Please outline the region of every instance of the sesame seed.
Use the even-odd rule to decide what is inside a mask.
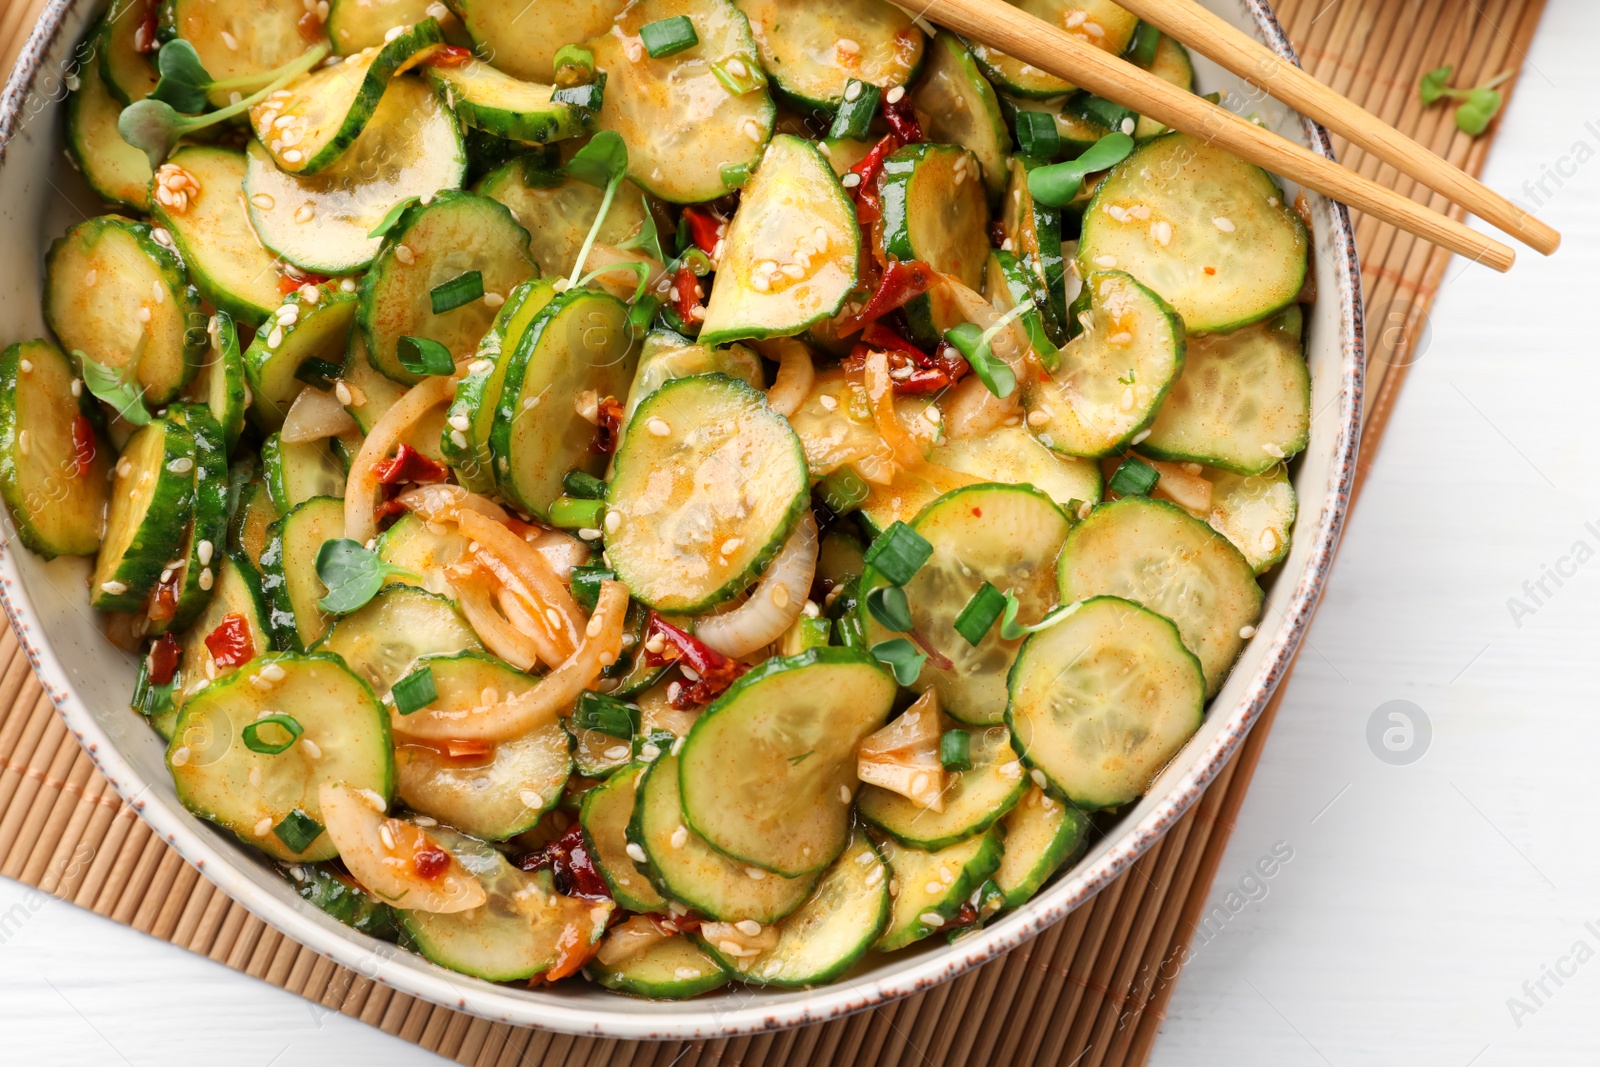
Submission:
[[[302,151],[292,148],[283,152],[283,158],[285,162],[292,163],[297,163],[301,161],[303,157]]]
[[[343,406],[352,406],[353,396],[348,386],[342,381],[336,382],[334,391],[336,397]]]
[[[269,348],[275,349],[282,343],[284,335],[281,325],[274,325],[267,337],[267,343]]]
[[[151,321],[152,315],[150,308],[141,305],[136,314],[136,316],[140,322],[147,323]]]
[[[905,97],[905,88],[902,86],[895,86],[889,90],[885,97],[886,101],[891,105],[897,104]]]
[[[199,586],[204,591],[210,591],[214,583],[214,576],[211,567],[204,567],[201,572],[199,580]]]
[[[385,848],[392,851],[396,848],[396,842],[391,829],[387,824],[381,824],[379,830],[379,836],[382,843]]]
[[[689,832],[685,826],[679,825],[672,834],[670,840],[672,847],[677,848],[681,848],[688,840]]]
[[[1042,788],[1046,788],[1048,784],[1048,780],[1042,771],[1037,768],[1031,771],[1030,776],[1036,785]]]
[[[1285,456],[1283,449],[1274,443],[1269,442],[1262,445],[1263,451],[1277,459],[1283,459]]]
[[[102,583],[101,587],[102,591],[115,596],[120,596],[127,592],[127,585],[120,581],[113,580]]]
[[[839,795],[842,803],[849,804],[852,798],[849,788],[845,785],[839,786]]]
[[[1239,630],[1239,635],[1241,639],[1247,640],[1255,636],[1257,630],[1256,626],[1246,625]]]
[[[247,779],[250,785],[255,788],[260,788],[263,777],[259,764],[251,767]]]
[[[647,421],[647,427],[649,431],[653,436],[662,437],[670,436],[671,430],[670,426],[663,420],[658,417],[653,417]]]
[[[71,384],[70,389],[71,393],[74,398],[81,398],[83,390],[83,381],[80,379],[74,379]]]
[[[522,790],[519,794],[519,798],[528,808],[543,808],[543,797],[538,793],[532,790]]]
[[[1131,444],[1136,445],[1141,444],[1150,436],[1152,431],[1147,428],[1139,433],[1133,438]]]
[[[630,753],[630,748],[626,745],[615,745],[607,748],[602,752],[605,759],[612,760],[616,760],[625,759]]]
[[[314,760],[319,760],[322,756],[322,752],[319,746],[312,740],[308,737],[302,736],[299,741],[300,746],[307,756]]]
[[[647,862],[647,856],[643,849],[635,842],[628,842],[625,848],[626,853],[634,862],[643,863]]]
[[[354,292],[357,287],[355,279],[347,277],[341,280],[340,285],[341,292]]]
[[[883,881],[885,874],[884,868],[879,864],[869,871],[865,879],[865,883],[868,888],[874,888]],[[873,856],[864,853],[863,855],[870,863]]]
[[[17,443],[19,452],[24,456],[29,456],[31,453],[31,439],[28,430],[23,430],[19,432]]]
[[[936,928],[943,926],[946,920],[936,912],[930,911],[922,913],[918,919],[925,924]]]
[[[746,867],[746,875],[752,880],[759,881],[764,880],[767,876],[767,872],[755,867]]]
[[[595,541],[601,539],[603,532],[597,528],[581,528],[578,533],[580,539],[587,541]]]
[[[841,185],[847,189],[852,189],[858,187],[861,181],[861,176],[853,172],[847,172],[841,179]]]
[[[1158,243],[1164,247],[1170,244],[1173,234],[1173,229],[1169,221],[1159,220],[1152,225],[1151,232]]]
[[[1101,255],[1095,257],[1093,261],[1096,266],[1108,269],[1116,267],[1117,261],[1115,257],[1108,255]]]
[[[254,835],[258,837],[263,837],[271,831],[273,824],[271,817],[264,817],[254,826]]]
[[[612,511],[608,511],[604,520],[604,528],[609,533],[614,533],[619,529],[622,524],[622,517],[620,512]]]
[[[468,447],[468,442],[464,433],[458,429],[452,429],[450,435],[452,443],[458,448],[464,449]]]
[[[781,584],[774,587],[771,593],[771,599],[774,605],[780,609],[786,607],[790,601],[790,595],[787,587]]]
[[[239,46],[237,38],[230,32],[223,30],[220,35],[226,47],[233,51],[237,51]]]
[[[91,269],[84,274],[84,284],[89,287],[93,287],[96,283],[97,277],[97,270]]]
[[[415,260],[414,252],[405,244],[398,244],[394,250],[394,255],[397,260],[404,264],[409,265],[413,264]]]
[[[1236,231],[1236,226],[1229,218],[1218,216],[1212,220],[1218,230],[1225,233],[1232,233]]]
[[[171,754],[170,761],[173,766],[184,766],[188,761],[192,751],[186,746],[180,746]]]
[[[742,538],[730,538],[723,543],[720,548],[721,554],[725,556],[731,555],[741,547],[743,542]]]
[[[408,26],[395,26],[386,31],[384,38],[386,44],[391,42],[406,32]]]
[[[483,301],[486,306],[492,309],[499,309],[505,302],[505,297],[499,293],[489,292],[484,294]]]
[[[1120,129],[1123,134],[1131,136],[1134,132],[1136,125],[1133,118],[1129,117],[1124,119],[1120,125]]]
[[[835,411],[838,407],[838,400],[830,394],[825,393],[820,396],[819,401],[820,405],[827,411]]]
[[[313,203],[307,202],[300,207],[295,213],[294,218],[294,222],[302,224],[311,221],[315,214]]]
[[[746,935],[752,937],[759,936],[762,929],[759,923],[750,919],[745,919],[739,921],[734,924],[737,930]]]
[[[860,97],[862,90],[862,86],[859,81],[853,80],[848,83],[844,92],[844,99],[848,102],[853,102]]]
[[[675,977],[682,979],[689,979],[698,977],[701,973],[697,968],[684,966],[676,968],[674,972]]]

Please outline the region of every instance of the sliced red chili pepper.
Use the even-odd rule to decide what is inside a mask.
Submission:
[[[410,482],[423,483],[432,483],[444,481],[448,473],[445,467],[424,455],[410,445],[402,442],[393,458],[375,464],[374,469],[380,483],[384,485],[396,485]]]
[[[621,428],[624,409],[622,403],[615,397],[607,396],[599,401],[597,411],[598,417],[595,450],[603,454],[610,454],[614,452],[621,435]]]
[[[248,622],[242,614],[231,613],[203,640],[217,667],[234,667],[244,664],[255,657],[255,649]]]
[[[847,172],[856,175],[859,181],[854,188],[858,221],[863,226],[869,226],[878,219],[881,213],[881,203],[877,186],[885,159],[904,144],[896,135],[891,133],[879,140],[868,153]]]
[[[91,469],[96,455],[97,445],[95,432],[92,423],[84,414],[78,414],[74,419],[72,426],[72,437],[76,476],[81,477],[87,476]]]
[[[841,322],[838,330],[839,336],[848,336],[870,323],[873,323],[928,291],[936,280],[938,274],[927,264],[920,261],[896,261],[889,263],[871,297],[857,314]]]
[[[427,60],[428,65],[444,67],[454,67],[463,65],[474,58],[472,50],[461,46],[445,44],[437,46]]]
[[[172,634],[166,633],[153,644],[149,653],[149,663],[148,680],[152,685],[163,686],[172,683],[181,655],[181,646]]]
[[[882,106],[883,115],[895,135],[905,144],[919,143],[926,140],[908,94],[903,94],[894,102],[890,103],[889,94],[885,94]]]
[[[873,349],[904,354],[920,366],[929,367],[934,366],[934,359],[899,333],[879,322],[873,322],[866,326],[862,333],[861,343]]]
[[[708,255],[712,255],[721,239],[726,223],[709,212],[692,206],[683,208],[682,214],[688,228],[689,234],[695,245]]]
[[[450,855],[440,848],[426,847],[417,851],[412,858],[412,865],[416,874],[425,881],[433,881],[440,877],[450,866]]]
[[[675,310],[685,327],[693,328],[701,319],[695,313],[699,306],[700,283],[690,266],[686,263],[681,265],[674,276],[673,286],[674,298],[673,304]]]
[[[147,615],[152,621],[163,622],[171,619],[175,614],[178,601],[178,596],[183,577],[175,570],[168,573],[166,580],[159,583],[151,596],[147,606]]]
[[[645,633],[646,661],[649,666],[660,666],[675,662],[692,670],[697,677],[685,684],[680,683],[675,691],[669,689],[669,699],[675,708],[683,710],[708,703],[723,691],[748,669],[745,665],[716,651],[686,632],[670,624],[652,611]],[[660,652],[650,651],[652,642],[662,645]]]
[[[519,865],[524,871],[552,870],[557,890],[566,895],[599,900],[612,900],[609,887],[594,865],[580,824],[575,822],[561,837],[522,858]]]

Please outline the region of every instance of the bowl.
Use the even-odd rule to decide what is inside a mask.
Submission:
[[[363,976],[415,997],[508,1024],[614,1038],[683,1039],[726,1037],[832,1019],[932,987],[1012,949],[1060,920],[1121,874],[1180,818],[1240,745],[1292,661],[1322,590],[1349,501],[1359,436],[1364,364],[1359,270],[1348,212],[1340,206],[1308,193],[1314,244],[1312,263],[1318,297],[1306,317],[1314,418],[1308,447],[1291,471],[1300,506],[1290,554],[1268,583],[1264,618],[1196,735],[1151,787],[1079,861],[1023,907],[958,942],[926,941],[911,950],[870,959],[842,982],[807,991],[780,992],[738,987],[682,1003],[633,1000],[580,982],[535,991],[500,986],[440,969],[421,957],[354,932],[298,898],[287,882],[231,836],[189,814],[179,802],[163,760],[164,744],[129,708],[135,661],[107,644],[86,601],[84,560],[42,561],[8,537],[0,548],[0,603],[55,709],[107,779],[153,830],[227,894],[284,934]],[[103,210],[64,159],[62,111],[72,78],[73,46],[97,10],[87,0],[52,0],[44,8],[0,97],[0,260],[10,281],[0,293],[0,339],[7,343],[45,334],[40,305],[46,247],[70,225]],[[1195,57],[1201,86],[1228,91],[1231,107],[1331,158],[1327,134],[1200,57]],[[1205,0],[1205,5],[1291,59],[1291,45],[1266,4],[1255,0]]]

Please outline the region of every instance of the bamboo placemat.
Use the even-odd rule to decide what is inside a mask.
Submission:
[[[1146,1062],[1283,692],[1281,687],[1246,743],[1199,803],[1126,875],[1064,921],[999,960],[924,994],[829,1024],[735,1040],[659,1044],[575,1038],[494,1024],[402,995],[332,964],[266,926],[199,877],[125,806],[64,729],[7,629],[0,644],[0,873],[277,985],[467,1065],[526,1064],[542,1067],[753,1064],[799,1067],[810,1063],[1122,1065]],[[1311,73],[1474,174],[1483,166],[1493,134],[1474,140],[1456,133],[1448,107],[1421,108],[1415,88],[1421,72],[1454,62],[1457,84],[1478,84],[1505,70],[1519,70],[1545,0],[1280,0],[1278,13]],[[1357,217],[1368,310],[1368,410],[1357,487],[1369,467],[1412,354],[1411,345],[1449,265],[1450,256],[1390,227]],[[44,0],[14,0],[0,16],[1,69],[8,69]],[[1414,194],[1416,183],[1339,142],[1340,158],[1361,172]]]

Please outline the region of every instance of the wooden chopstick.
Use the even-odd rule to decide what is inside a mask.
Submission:
[[[1558,231],[1327,86],[1296,65],[1283,61],[1276,53],[1193,0],[1118,0],[1119,4],[1177,40],[1354,143],[1482,219],[1547,256],[1554,253],[1562,241]]]
[[[963,35],[980,40],[1012,56],[1173,128],[1224,148],[1272,172],[1465,257],[1505,273],[1515,262],[1515,252],[1509,247],[1281,137],[1221,107],[1127,63],[1002,0],[915,0],[908,10]]]

